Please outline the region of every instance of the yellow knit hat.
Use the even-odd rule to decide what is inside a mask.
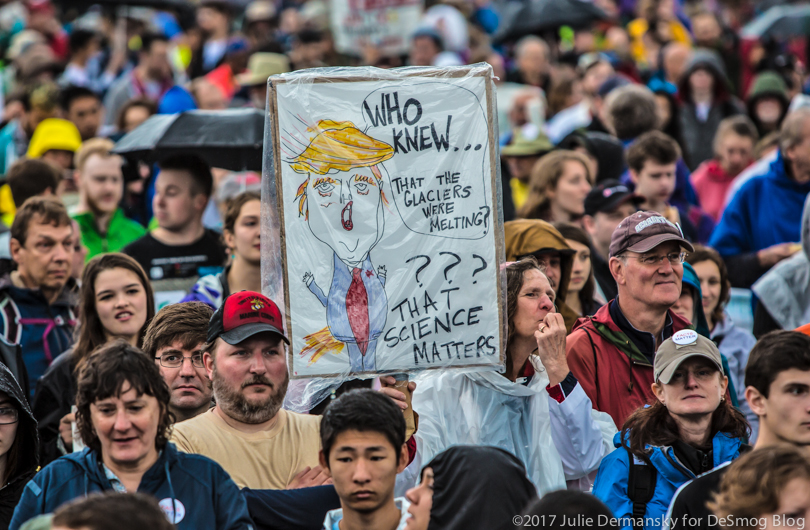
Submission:
[[[27,153],[28,158],[39,158],[46,152],[50,150],[61,150],[75,152],[80,148],[82,142],[80,133],[74,124],[67,120],[56,118],[49,118],[41,122],[35,130],[32,136]]]

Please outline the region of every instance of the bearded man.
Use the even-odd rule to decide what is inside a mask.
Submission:
[[[256,292],[242,291],[230,295],[213,315],[209,323],[207,341],[203,349],[203,361],[207,373],[212,382],[216,405],[207,412],[175,425],[171,440],[182,451],[207,456],[220,464],[240,488],[263,489],[288,489],[321,485],[330,480],[318,464],[320,445],[320,416],[299,414],[281,408],[289,381],[286,347],[289,342],[283,331],[283,322],[280,310],[272,300]],[[391,387],[381,390],[397,401],[401,408],[405,408],[405,395]]]

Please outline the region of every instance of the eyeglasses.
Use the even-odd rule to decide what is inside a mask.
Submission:
[[[632,256],[622,255],[627,257],[631,257],[640,261],[643,265],[652,266],[659,266],[666,258],[672,266],[680,265],[684,262],[687,255],[686,251],[678,253],[674,252],[661,256]]]
[[[18,422],[19,418],[19,413],[17,409],[10,407],[4,407],[0,409],[0,425],[13,424]]]
[[[203,358],[201,352],[188,357],[170,353],[154,358],[159,361],[161,366],[168,368],[181,368],[185,359],[190,359],[193,367],[204,368]]]

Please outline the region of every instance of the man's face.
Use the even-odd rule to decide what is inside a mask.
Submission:
[[[100,101],[95,97],[81,97],[72,102],[66,116],[68,120],[74,123],[80,132],[82,142],[96,136],[103,120],[103,108]]]
[[[393,500],[396,475],[404,469],[407,463],[407,449],[393,447],[385,435],[380,432],[350,430],[337,434],[327,459],[322,451],[320,455],[321,465],[332,479],[343,509],[365,514],[374,513]]]
[[[229,345],[219,337],[214,346],[215,355],[206,352],[203,358],[208,376],[213,381],[213,390],[217,405],[228,416],[243,423],[254,424],[263,423],[272,419],[281,407],[285,396],[289,380],[287,369],[284,343],[279,335],[271,332],[263,332],[253,336],[237,345]]]
[[[541,267],[545,267],[545,273],[554,291],[557,292],[560,284],[561,276],[561,257],[559,252],[551,251],[553,252],[544,252],[540,254],[534,254],[534,256]]]
[[[127,109],[124,119],[124,132],[130,132],[150,117],[150,111],[146,107],[140,106],[134,106]]]
[[[803,125],[803,138],[802,142],[795,146],[785,150],[784,155],[790,162],[794,180],[800,183],[804,183],[810,181],[810,119],[807,119]]]
[[[170,405],[172,409],[193,411],[201,408],[210,403],[213,394],[212,385],[209,379],[204,366],[193,366],[196,358],[201,363],[203,355],[202,350],[204,343],[197,344],[193,349],[186,349],[181,341],[174,342],[157,350],[155,357],[163,357],[170,361],[181,359],[183,364],[177,368],[163,366],[159,360],[155,359],[161,374],[171,392]]]
[[[517,60],[518,69],[525,74],[545,74],[548,69],[548,59],[542,45],[535,42],[529,42],[524,45]]]
[[[153,210],[161,228],[171,231],[181,231],[196,219],[201,218],[207,199],[202,193],[194,194],[193,178],[187,171],[166,169],[160,171],[155,187],[155,194],[153,200]]]
[[[154,41],[145,55],[142,56],[145,63],[147,74],[152,80],[165,80],[171,78],[172,74],[171,66],[168,57],[168,43],[160,41]]]
[[[683,263],[672,265],[668,259],[658,259],[655,265],[647,265],[638,258],[649,257],[661,257],[668,254],[682,252],[679,244],[675,242],[665,242],[647,252],[642,254],[627,251],[623,258],[611,258],[610,263],[611,272],[616,279],[620,297],[628,297],[652,308],[663,308],[668,309],[680,299],[683,273]]]
[[[227,102],[224,93],[218,87],[211,83],[203,81],[195,92],[195,98],[199,109],[204,110],[221,110],[227,108]]]
[[[308,222],[313,235],[331,248],[345,264],[355,266],[363,261],[382,235],[384,227],[383,211],[381,197],[381,182],[376,179],[370,168],[365,167],[343,172],[331,173],[327,175],[310,175],[307,185]]]
[[[743,136],[730,132],[720,139],[718,143],[718,159],[723,170],[730,175],[736,176],[750,164],[753,160],[753,140],[749,137]]]
[[[647,202],[658,204],[668,202],[675,188],[676,182],[676,163],[666,164],[661,164],[649,158],[644,164],[640,172],[630,171],[631,177],[636,186],[635,192],[645,198]]]
[[[721,28],[715,16],[707,14],[697,16],[692,19],[692,27],[696,42],[705,47],[710,47],[716,43],[721,37]]]
[[[73,228],[71,224],[57,226],[42,223],[40,216],[34,215],[29,223],[27,236],[24,247],[15,239],[11,239],[10,247],[13,259],[18,265],[18,270],[28,286],[36,286],[49,290],[61,290],[70,276],[73,256]]]
[[[769,394],[767,398],[758,392],[754,387],[748,386],[745,393],[746,398],[753,412],[759,417],[760,427],[760,437],[765,433],[770,435],[769,439],[802,446],[810,446],[810,371],[806,371],[795,368],[790,368],[779,373],[769,388]]]
[[[426,36],[420,36],[412,39],[410,55],[410,64],[413,66],[428,66],[432,65],[434,58],[440,51],[432,37]]]
[[[620,205],[613,210],[606,212],[596,212],[594,216],[588,216],[588,221],[585,222],[585,226],[596,246],[601,249],[605,249],[609,248],[612,235],[616,228],[621,222],[624,219],[637,211],[635,204],[631,200]]]
[[[515,178],[523,182],[528,182],[532,169],[540,157],[538,156],[525,156],[517,157],[511,156],[513,157],[506,157],[507,164],[512,178]]]
[[[117,209],[123,195],[123,177],[121,167],[121,159],[116,156],[102,157],[98,155],[91,155],[85,162],[84,167],[79,176],[80,188],[91,210],[96,214],[111,214]]]
[[[584,75],[582,81],[582,88],[587,95],[591,97],[595,97],[599,88],[610,76],[614,74],[614,70],[610,63],[606,61],[600,61],[595,65],[588,69]]]
[[[74,153],[70,151],[58,149],[51,149],[42,154],[41,159],[51,164],[55,167],[60,170],[61,173],[71,168],[73,164]]]

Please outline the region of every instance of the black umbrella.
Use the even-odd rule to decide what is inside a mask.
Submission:
[[[810,35],[810,5],[803,3],[792,5],[780,5],[772,7],[744,27],[739,33],[742,38],[762,39],[766,37],[779,38],[787,38]]]
[[[555,30],[560,26],[567,25],[576,28],[586,27],[596,20],[603,20],[608,18],[607,14],[593,3],[586,0],[496,0],[494,5],[502,22],[492,39],[498,42],[516,39],[529,34],[536,34],[551,30]]]
[[[192,154],[200,156],[212,166],[237,171],[248,170],[261,172],[265,117],[263,111],[255,109],[229,109],[216,111],[195,110],[176,114],[154,115],[118,141],[112,151],[128,158],[154,162],[173,154]]]

